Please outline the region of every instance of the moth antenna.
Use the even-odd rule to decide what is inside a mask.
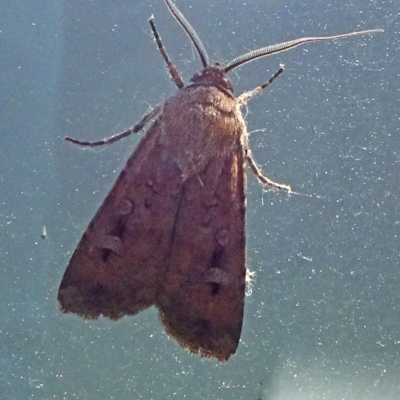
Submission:
[[[209,66],[209,57],[205,48],[203,44],[194,29],[174,3],[170,0],[165,0],[165,2],[170,11],[175,18],[185,31],[194,45],[201,60],[203,67]]]
[[[227,72],[244,64],[252,61],[258,58],[268,56],[272,54],[281,52],[286,51],[298,46],[311,42],[322,41],[335,40],[347,38],[352,36],[376,33],[379,32],[383,32],[383,29],[374,29],[372,30],[367,30],[348,33],[339,35],[320,37],[309,37],[297,39],[265,47],[255,50],[251,51],[240,56],[234,59],[227,64],[224,68],[225,72]]]

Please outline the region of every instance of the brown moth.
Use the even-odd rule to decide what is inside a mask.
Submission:
[[[218,64],[211,65],[204,47],[193,28],[171,0],[165,0],[166,5],[190,38],[202,62],[203,69],[192,77],[190,85],[185,86],[176,68],[170,61],[154,25],[153,17],[149,21],[158,47],[179,90],[163,104],[155,108],[130,129],[109,139],[98,142],[84,142],[67,137],[69,141],[82,145],[92,146],[110,143],[143,129],[150,120],[154,121],[121,172],[106,198],[84,233],[69,263],[61,282],[58,295],[62,311],[75,313],[86,318],[95,319],[101,315],[116,320],[126,315],[134,315],[151,306],[157,306],[166,331],[191,352],[225,361],[236,351],[241,336],[246,278],[245,241],[245,180],[244,167],[246,163],[263,185],[291,192],[291,187],[274,182],[261,174],[250,153],[246,125],[240,109],[253,95],[262,91],[284,70],[281,66],[272,78],[254,90],[235,97],[227,72],[254,59],[290,49],[308,42],[338,39],[380,31],[372,30],[327,37],[312,37],[299,39],[255,50],[233,60],[223,67]]]

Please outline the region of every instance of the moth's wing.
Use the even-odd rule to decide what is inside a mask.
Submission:
[[[165,147],[160,142],[160,123],[158,119],[150,128],[126,164],[103,203],[90,223],[82,237],[68,265],[59,288],[58,298],[63,311],[76,313],[87,318],[97,318],[100,314],[116,320],[126,314],[132,315],[154,304],[159,281],[164,275],[165,261],[167,256],[182,189],[182,179],[180,170],[166,153]]]
[[[171,246],[171,251],[165,272],[164,284],[160,288],[156,304],[160,311],[161,319],[168,333],[175,337],[182,346],[195,353],[225,361],[236,351],[240,337],[242,328],[246,273],[245,264],[245,180],[243,168],[243,150],[240,141],[228,155],[212,157],[204,170],[188,179],[184,184],[181,202],[176,220]]]

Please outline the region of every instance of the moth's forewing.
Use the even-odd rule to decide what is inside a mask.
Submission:
[[[116,320],[126,314],[132,315],[154,304],[161,275],[163,278],[170,246],[170,242],[181,195],[183,181],[178,166],[172,161],[167,149],[160,142],[161,133],[159,119],[151,127],[130,158],[83,235],[72,257],[61,282],[58,297],[63,311],[76,313],[87,318],[97,318],[100,314]]]
[[[215,88],[198,88],[191,94],[203,100],[183,114],[174,131],[181,129],[181,137],[186,137],[188,148],[192,153],[186,155],[194,160],[187,165],[188,174],[191,169],[195,172],[185,181],[174,229],[165,277],[159,291],[156,303],[160,310],[162,320],[168,332],[178,340],[181,345],[193,352],[226,360],[236,351],[240,337],[242,327],[245,285],[245,208],[244,147],[246,139],[245,126],[234,100]],[[199,146],[190,145],[190,141],[204,144],[200,155],[192,152]]]

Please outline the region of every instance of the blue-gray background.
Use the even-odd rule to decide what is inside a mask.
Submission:
[[[176,92],[149,32],[147,20],[152,13],[170,55],[186,81],[201,67],[185,35],[160,0],[76,1],[0,1],[0,23],[0,105],[1,127],[0,164],[0,311],[0,392],[3,399],[326,399],[400,399],[399,190],[399,8],[396,0],[331,0],[229,0],[209,1],[179,0],[178,5],[197,30],[213,61],[227,61],[247,50],[303,36],[336,34],[358,29],[385,28],[385,33],[338,42],[313,44],[249,64],[230,74],[238,93],[256,87],[284,62],[287,71],[262,95],[250,101],[247,116],[251,147],[256,160],[270,178],[290,184],[295,191],[311,196],[264,192],[252,175],[248,174],[247,252],[249,269],[257,272],[251,295],[247,297],[242,340],[237,353],[225,365],[188,354],[165,335],[153,309],[115,323],[104,319],[90,322],[59,312],[56,296],[60,279],[79,238],[137,142],[137,136],[104,148],[86,150],[62,141],[66,134],[87,140],[103,138],[133,125],[147,110]],[[43,225],[47,228],[47,239],[41,239]]]

